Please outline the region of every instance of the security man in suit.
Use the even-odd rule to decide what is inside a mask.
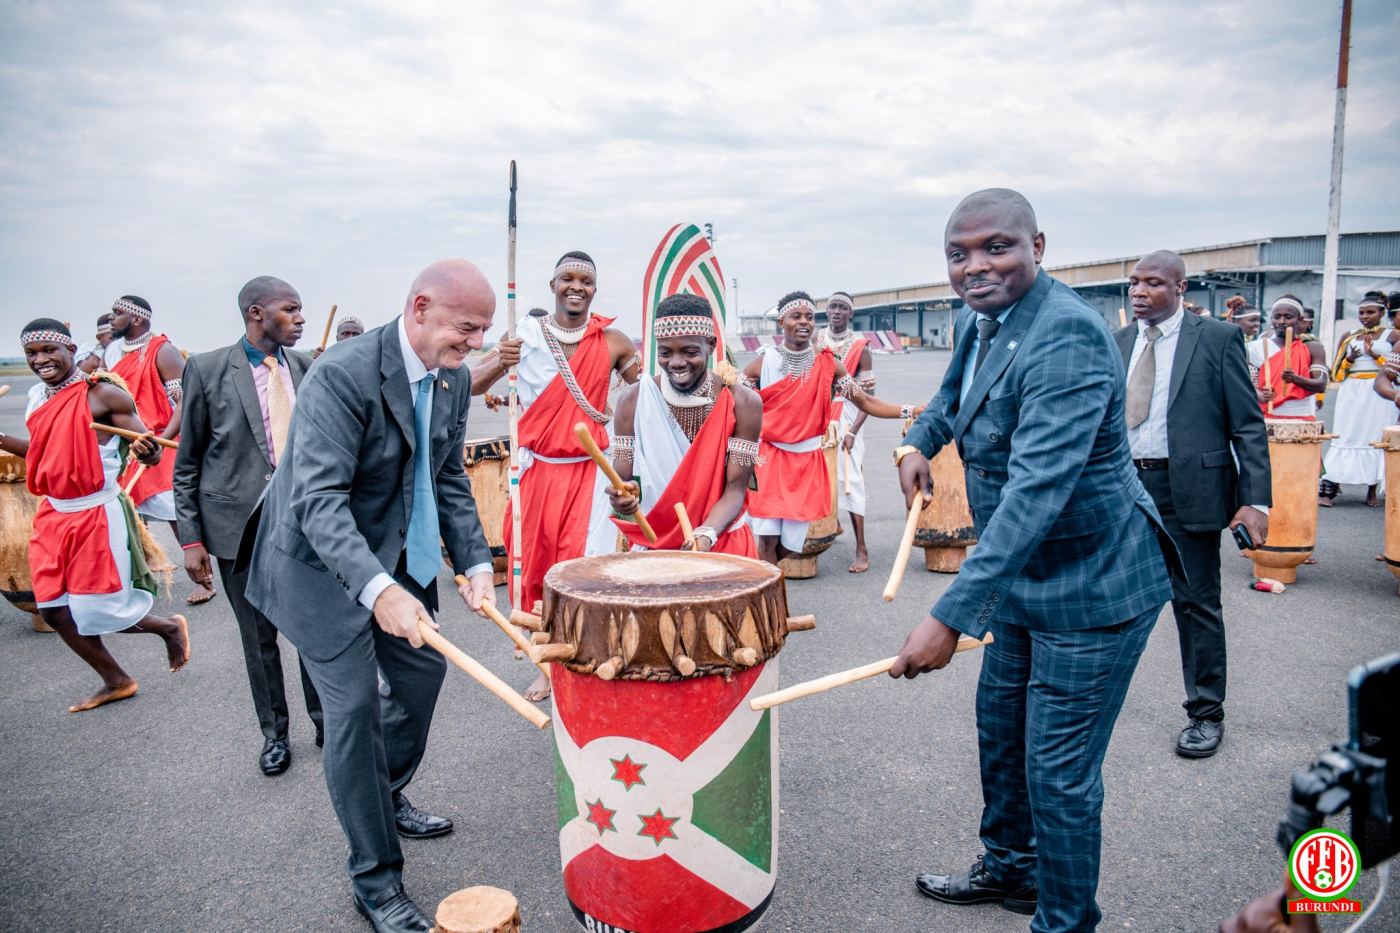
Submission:
[[[173,476],[178,531],[188,576],[196,584],[212,588],[211,556],[215,561],[238,626],[257,719],[264,738],[258,764],[266,776],[284,773],[292,761],[288,739],[289,716],[276,628],[245,599],[246,579],[233,571],[242,530],[285,451],[288,427],[299,387],[311,361],[290,348],[301,338],[304,321],[299,293],[282,279],[262,275],[249,281],[239,292],[238,302],[246,334],[231,346],[189,357],[184,370],[180,441]],[[301,677],[307,710],[316,728],[317,746],[322,744],[322,708],[314,687],[302,664]]]
[[[435,627],[436,585],[444,544],[455,572],[469,578],[457,591],[474,612],[495,599],[490,554],[461,459],[472,380],[462,365],[470,350],[479,349],[494,314],[495,296],[482,271],[466,260],[443,260],[427,267],[414,282],[400,317],[353,340],[336,344],[319,358],[301,387],[285,458],[249,525],[240,559],[251,563],[247,596],[299,650],[325,706],[324,772],[335,811],[350,844],[348,868],[354,905],[377,931],[427,931],[433,924],[403,890],[399,835],[421,839],[452,831],[451,821],[414,807],[403,794],[422,758],[445,667],[441,654],[422,648],[419,624]],[[387,684],[387,696],[379,694],[379,673]]]
[[[1072,290],[1038,269],[1046,243],[1029,202],[1014,190],[990,189],[971,194],[955,208],[944,233],[950,284],[967,305],[957,324],[958,341],[941,387],[895,453],[906,498],[932,494],[928,462],[945,443],[956,443],[966,468],[966,486],[979,541],[957,578],[909,636],[890,675],[911,677],[947,665],[960,634],[996,638],[985,650],[976,701],[984,809],[979,832],[986,852],[966,871],[917,877],[922,894],[957,905],[992,901],[1032,917],[1033,932],[1092,930],[1101,917],[1095,898],[1099,870],[1102,761],[1131,678],[1154,622],[1171,593],[1165,558],[1176,558],[1153,504],[1133,471],[1123,416],[1124,392],[1122,363],[1103,318]]]
[[[1243,336],[1239,327],[1183,312],[1180,301],[1186,287],[1186,270],[1181,256],[1166,250],[1150,254],[1135,264],[1129,279],[1129,298],[1136,323],[1118,331],[1117,340],[1127,373],[1126,414],[1129,442],[1139,478],[1152,497],[1180,553],[1186,574],[1172,574],[1173,603],[1181,650],[1188,722],[1177,739],[1176,753],[1189,759],[1214,755],[1222,739],[1226,682],[1226,643],[1221,604],[1220,540],[1222,528],[1243,525],[1257,545],[1266,542],[1271,494],[1271,475],[1265,424],[1249,374]]]

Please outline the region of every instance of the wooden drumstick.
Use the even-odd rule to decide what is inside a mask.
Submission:
[[[323,332],[323,338],[320,344],[319,350],[323,352],[326,349],[334,320],[336,315],[338,305],[333,304],[331,308],[325,328]]]
[[[474,679],[538,728],[543,729],[550,725],[550,717],[522,696],[481,664],[463,652],[425,622],[419,619],[419,633],[425,643],[435,649],[465,673]]]
[[[844,438],[841,444],[841,452],[844,477],[844,496],[851,497],[851,478],[852,460],[844,445]]]
[[[882,596],[883,602],[889,602],[894,599],[902,582],[910,556],[920,514],[924,506],[924,496],[918,492],[910,509],[899,548],[888,580]]]
[[[798,699],[822,693],[837,687],[843,686],[883,674],[887,674],[897,660],[896,656],[876,662],[829,675],[756,697],[750,701],[751,710],[762,711]],[[990,634],[982,640],[961,635],[955,649],[955,653],[979,648],[991,643],[993,639]]]
[[[142,463],[138,463],[127,484],[121,491],[130,498],[132,491],[146,469],[146,464]]]
[[[8,383],[4,385],[0,385],[0,397],[7,395],[10,391],[11,387]]]
[[[583,448],[603,472],[617,492],[626,495],[632,495],[632,491],[628,484],[623,481],[610,462],[603,454],[589,433],[585,422],[577,422],[574,428],[574,432]],[[639,505],[634,517],[637,524],[649,541],[653,544],[658,540]]]
[[[1294,337],[1294,333],[1293,329],[1290,325],[1285,332],[1284,355],[1284,369],[1290,368],[1292,364],[1291,353]]]
[[[512,625],[534,632],[538,632],[542,631],[542,620],[540,616],[532,614],[517,609],[512,611],[509,619]]]
[[[481,606],[488,618],[511,639],[519,650],[528,654],[531,644],[495,607],[490,601],[484,601]],[[469,584],[468,578],[462,574],[458,574],[453,578],[459,586]],[[543,665],[535,664],[538,668],[548,676],[548,671]]]
[[[1268,351],[1268,343],[1265,341],[1263,352],[1264,357],[1262,369],[1263,373],[1263,383],[1266,388],[1272,389],[1272,382],[1270,361]],[[1274,412],[1274,399],[1271,397],[1267,403],[1267,410],[1270,415]]]
[[[674,508],[686,543],[690,546],[692,550],[695,549],[695,540],[693,528],[688,515],[687,511],[683,502],[677,502]]]
[[[123,437],[132,440],[136,440],[148,436],[158,445],[173,450],[178,449],[178,443],[158,436],[153,436],[91,421],[90,427],[95,430]]]
[[[786,621],[786,629],[788,633],[799,631],[808,631],[816,629],[816,620],[814,615],[808,614],[789,617]]]

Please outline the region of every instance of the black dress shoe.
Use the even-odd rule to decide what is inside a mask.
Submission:
[[[403,885],[399,883],[387,888],[371,898],[363,898],[352,892],[352,898],[356,908],[371,924],[376,933],[429,933],[434,925],[413,900],[404,892]]]
[[[324,731],[322,727],[318,726],[316,729],[315,738],[315,743],[316,747],[321,748],[324,746]]]
[[[1223,736],[1223,723],[1200,719],[1192,719],[1189,724],[1181,733],[1176,744],[1176,753],[1183,757],[1196,759],[1212,757],[1218,750]]]
[[[259,765],[263,773],[268,776],[273,776],[281,774],[289,768],[291,757],[289,746],[285,739],[267,739],[259,759]]]
[[[453,822],[449,819],[437,816],[415,807],[404,796],[400,795],[395,798],[395,821],[399,834],[406,838],[422,839],[440,836],[450,833],[453,829]]]
[[[1007,910],[1026,915],[1035,913],[1037,898],[1037,888],[1034,880],[1011,883],[1006,883],[993,878],[985,867],[983,855],[979,857],[968,871],[951,874],[920,874],[915,883],[922,894],[942,902],[959,905],[998,902]]]

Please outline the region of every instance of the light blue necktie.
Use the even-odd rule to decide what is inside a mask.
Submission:
[[[410,577],[426,588],[436,577],[442,561],[440,546],[440,530],[431,471],[430,429],[431,415],[430,395],[433,379],[430,374],[419,381],[415,402],[415,448],[413,458],[413,491],[412,506],[407,535],[407,570]]]

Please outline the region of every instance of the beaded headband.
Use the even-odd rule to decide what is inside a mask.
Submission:
[[[71,350],[76,350],[77,344],[70,335],[57,330],[47,329],[37,329],[23,332],[21,336],[21,343],[26,344],[39,342],[60,344],[67,347]]]
[[[1303,306],[1297,301],[1291,298],[1284,297],[1279,299],[1274,302],[1270,309],[1275,308],[1281,305],[1292,307],[1301,315],[1304,310]]]
[[[596,279],[597,275],[595,264],[575,257],[569,257],[560,261],[553,272],[556,279],[561,273],[570,272],[588,275]]]
[[[653,331],[656,339],[695,336],[716,339],[715,323],[712,316],[688,315],[674,315],[670,316],[657,317],[654,322]]]
[[[1232,320],[1246,320],[1260,317],[1261,313],[1257,310],[1241,313],[1233,315]]]
[[[800,308],[805,308],[815,312],[815,306],[812,301],[804,298],[796,298],[787,302],[779,308],[778,317],[783,318],[789,311]]]
[[[851,296],[844,292],[837,292],[829,296],[826,303],[828,308],[834,303],[840,303],[853,310],[854,306],[853,300]]]
[[[366,327],[361,320],[352,316],[344,317],[337,326],[337,333],[348,325],[353,325],[358,326],[362,330]]]
[[[1387,302],[1379,299],[1372,298],[1360,301],[1358,308],[1376,307],[1382,309],[1380,310],[1385,311],[1387,307]]]
[[[96,332],[100,335],[110,334],[112,330],[110,323],[105,323],[97,326]]]
[[[113,303],[111,310],[115,313],[118,312],[125,312],[148,321],[151,317],[152,311],[145,308],[124,298],[120,298]]]

